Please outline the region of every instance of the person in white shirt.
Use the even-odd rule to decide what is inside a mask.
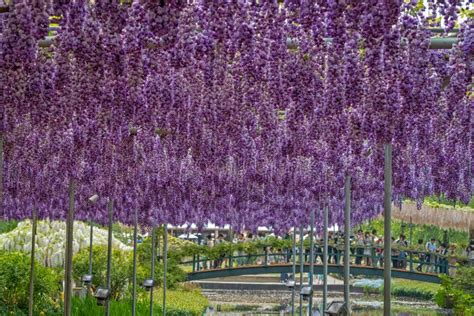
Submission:
[[[437,247],[435,238],[431,238],[431,240],[427,242],[425,247],[426,253],[426,261],[428,265],[426,272],[431,272],[432,274],[435,270],[436,258],[436,253]]]

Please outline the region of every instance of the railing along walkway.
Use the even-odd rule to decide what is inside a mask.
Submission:
[[[292,251],[273,253],[269,251],[259,254],[244,254],[225,256],[211,259],[194,256],[192,260],[182,262],[183,265],[192,265],[192,271],[188,275],[188,280],[199,280],[211,278],[252,274],[283,273],[292,273]],[[449,274],[454,272],[456,268],[448,263],[448,257],[435,254],[427,256],[422,252],[401,250],[392,255],[392,276],[396,278],[402,278],[435,283],[440,283],[439,274]],[[383,252],[379,252],[380,248],[372,248],[371,255],[362,254],[360,250],[366,248],[353,248],[350,255],[351,275],[383,276]],[[328,273],[343,274],[343,259],[344,251],[333,249],[329,253]],[[315,251],[314,274],[323,274],[323,254],[319,251]],[[304,272],[309,272],[309,250],[303,253],[304,263]],[[297,251],[296,256],[297,263],[296,272],[300,272],[299,261],[299,254]]]

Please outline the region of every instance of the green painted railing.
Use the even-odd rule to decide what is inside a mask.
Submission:
[[[228,271],[224,273],[219,273],[219,271],[232,269],[245,269],[250,274],[269,273],[268,270],[273,270],[283,272],[291,272],[291,262],[293,254],[289,251],[279,252],[271,252],[266,248],[263,253],[255,254],[246,254],[241,252],[237,254],[223,255],[217,258],[204,258],[197,256],[193,256],[191,260],[181,262],[182,265],[192,265],[192,272],[189,274],[196,274],[205,272],[210,277],[217,277],[221,274],[230,275],[241,275],[240,272],[229,273]],[[449,265],[449,257],[436,254],[431,254],[427,257],[425,252],[406,250],[397,250],[400,254],[392,255],[392,270],[397,271],[396,275],[401,275],[405,272],[405,277],[412,279],[425,279],[429,282],[439,282],[438,274],[450,274],[457,268],[453,265]],[[351,248],[350,261],[352,272],[356,271],[359,275],[379,275],[383,268],[383,252],[381,248],[374,247],[370,247],[371,255],[363,254],[368,249],[355,247]],[[330,273],[342,273],[344,251],[333,246],[330,247],[328,255],[330,267]],[[319,247],[315,247],[315,267],[322,266],[323,255]],[[310,260],[309,251],[307,248],[303,255],[306,267]],[[191,275],[189,279],[201,279],[201,277]],[[271,267],[278,265],[275,269],[258,269],[259,268]],[[295,253],[298,262],[299,251]],[[315,273],[319,274],[316,268]],[[421,275],[416,278],[416,274]]]

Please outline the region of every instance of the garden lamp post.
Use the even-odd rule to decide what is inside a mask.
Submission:
[[[133,260],[132,291],[132,316],[136,316],[136,288],[137,278],[136,274],[137,270],[137,233],[138,219],[138,215],[137,208],[135,208],[134,215],[134,220],[133,241]]]
[[[64,288],[64,316],[71,316],[72,292],[72,276],[73,236],[74,209],[75,207],[75,181],[71,179],[69,182],[69,207],[67,216],[66,229],[66,248]]]
[[[33,316],[34,308],[34,289],[35,267],[35,249],[37,226],[37,213],[36,208],[37,207],[33,206],[32,211],[32,229],[31,250],[30,269],[29,292],[29,305],[28,312],[29,316]]]
[[[92,214],[90,217],[90,230],[89,255],[89,259],[88,274],[83,276],[82,279],[83,283],[87,286],[88,291],[88,295],[91,291],[92,281],[93,280],[92,271],[93,246],[93,225]],[[97,194],[95,194],[89,198],[88,201],[91,205],[95,204],[98,201],[99,197]]]

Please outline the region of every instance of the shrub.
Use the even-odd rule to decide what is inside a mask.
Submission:
[[[456,316],[457,315],[474,315],[474,267],[463,267],[459,269],[454,277],[445,276],[441,276],[442,280],[442,285],[435,297],[435,301],[440,307],[447,308],[452,308]]]
[[[182,282],[186,280],[186,273],[179,265],[184,255],[180,248],[192,243],[186,242],[179,243],[181,242],[175,238],[170,238],[170,241],[173,240],[173,248],[170,248],[168,253],[167,286],[169,288],[175,288],[179,282]],[[144,242],[137,245],[137,264],[139,267],[137,270],[137,281],[140,285],[144,279],[148,279],[151,274],[151,238],[146,238]],[[163,276],[163,265],[162,261],[155,260],[155,284],[158,286],[162,286]]]
[[[112,298],[117,299],[121,298],[125,293],[127,286],[132,275],[132,255],[130,252],[113,249],[112,254],[111,287],[111,294]],[[93,278],[93,288],[106,285],[107,259],[107,246],[101,246],[93,246],[92,272]],[[88,274],[89,260],[89,249],[83,249],[73,257],[73,275],[75,280],[81,280],[83,275]]]
[[[11,231],[15,229],[17,227],[18,223],[17,221],[12,220],[10,221],[0,221],[0,234],[6,233]]]
[[[432,300],[434,296],[434,294],[432,291],[421,288],[409,288],[401,286],[395,286],[392,290],[392,294],[397,297],[408,297],[417,299],[422,300]]]
[[[30,255],[17,252],[0,252],[0,306],[9,311],[28,310],[29,287]],[[34,288],[35,310],[48,312],[50,315],[57,304],[60,287],[60,277],[53,269],[44,267],[39,264],[35,264],[35,279]]]

